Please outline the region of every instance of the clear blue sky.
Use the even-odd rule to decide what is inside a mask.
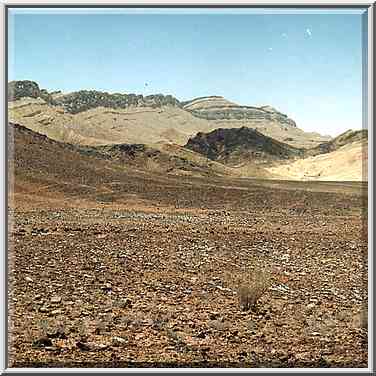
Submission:
[[[11,10],[9,21],[9,80],[31,79],[38,82],[41,88],[68,92],[83,89],[93,89],[117,92],[148,94],[155,93],[172,94],[180,100],[209,95],[221,95],[237,103],[256,106],[269,104],[293,118],[301,129],[336,135],[350,128],[357,129],[362,128],[362,11],[284,11],[192,11],[177,10],[171,11],[155,10],[151,12],[115,10],[64,11],[26,10]]]

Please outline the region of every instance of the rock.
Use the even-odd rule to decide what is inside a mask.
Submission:
[[[62,310],[58,309],[56,310],[54,310],[50,312],[50,315],[53,316],[57,315],[62,314]]]
[[[93,346],[94,350],[97,350],[98,351],[107,349],[109,346],[106,344],[96,344]]]
[[[307,305],[306,308],[307,311],[311,311],[316,306],[315,303],[311,303]]]
[[[283,261],[289,261],[290,255],[288,254],[283,254],[280,259]]]
[[[60,348],[55,346],[46,346],[45,349],[47,351],[53,351],[55,352],[60,351]]]
[[[359,313],[355,315],[352,319],[351,323],[352,327],[362,329],[367,329],[368,327],[368,314],[366,310],[364,310]]]
[[[100,351],[108,348],[109,346],[106,344],[100,344],[89,342],[78,341],[77,343],[76,341],[76,346],[82,351]]]
[[[50,301],[55,304],[60,303],[62,299],[61,298],[60,296],[55,296],[51,297]]]
[[[145,337],[144,333],[140,333],[135,335],[135,340],[137,341]]]
[[[336,327],[337,325],[337,324],[334,320],[330,319],[326,319],[324,322],[324,325],[329,328],[333,328],[332,329]]]
[[[154,322],[152,319],[148,319],[146,320],[142,320],[142,324],[146,326],[153,326]]]
[[[112,284],[110,283],[106,283],[103,287],[102,285],[102,290],[105,292],[110,292],[112,289]]]
[[[187,102],[183,102],[183,108],[191,113],[193,116],[209,120],[252,120],[258,123],[278,122],[281,126],[296,127],[295,122],[287,117],[286,115],[279,112],[270,106],[256,107],[245,106],[237,105],[228,101],[224,98],[219,96],[208,96],[210,97],[197,98]]]
[[[40,307],[39,310],[39,312],[44,313],[48,312],[48,308],[46,307]]]
[[[112,340],[112,345],[116,347],[120,347],[125,345],[129,342],[124,338],[120,337],[113,337]]]
[[[79,341],[77,343],[76,341],[76,346],[82,351],[90,351],[92,350],[91,346],[87,343]]]
[[[59,96],[55,98],[51,98],[49,103],[52,105],[62,106],[66,112],[74,114],[85,111],[91,108],[101,107],[114,108],[127,108],[130,106],[149,106],[154,108],[158,108],[166,105],[170,105],[178,107],[181,107],[180,101],[170,95],[163,95],[159,94],[146,96],[131,94],[111,94],[104,92],[93,90],[83,90]]]
[[[211,312],[209,313],[209,317],[211,320],[215,320],[219,318],[220,318],[220,313],[216,311]]]
[[[55,338],[62,339],[67,339],[67,337],[65,333],[64,327],[60,326],[62,327],[55,328],[48,330],[47,335],[48,338],[52,338],[57,339]]]
[[[201,338],[202,339],[206,338],[207,333],[204,331],[199,331],[199,332],[196,336],[197,338]]]
[[[247,324],[248,329],[252,332],[255,333],[257,329],[257,325],[256,324],[253,320],[249,320]]]
[[[25,280],[28,282],[32,283],[33,281],[33,279],[27,276],[26,278],[25,276]]]
[[[32,346],[35,348],[42,348],[47,346],[52,346],[52,340],[47,337],[42,337],[34,341],[33,342]]]
[[[24,97],[34,98],[38,98],[40,95],[40,90],[38,84],[35,82],[27,80],[22,80],[24,81],[13,81],[9,82],[8,87],[8,100],[10,101],[14,101],[20,99]]]
[[[124,298],[126,299],[121,299],[118,303],[118,307],[121,308],[131,308],[132,306],[132,301],[128,298]]]
[[[208,322],[208,326],[213,329],[219,331],[224,331],[228,330],[230,326],[228,322],[223,322],[219,320],[212,320]]]

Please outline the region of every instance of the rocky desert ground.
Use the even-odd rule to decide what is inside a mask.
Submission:
[[[285,145],[246,127],[237,127],[235,131],[215,131],[192,138],[196,152],[177,144],[156,143],[152,146],[143,144],[92,145],[62,142],[47,125],[39,124],[46,132],[38,132],[14,112],[21,124],[8,123],[9,180],[8,195],[9,217],[8,251],[9,283],[9,367],[220,367],[285,368],[368,367],[368,305],[367,182],[360,181],[362,161],[358,161],[357,178],[341,181],[289,181],[280,158],[307,152],[302,145]],[[302,169],[297,164],[313,158],[329,158],[352,147],[357,148],[359,133],[319,143],[317,138],[305,159],[287,160],[292,176]],[[230,116],[255,110],[249,107],[228,111],[232,104],[225,102],[226,110],[212,110],[223,103],[216,97],[214,104],[199,99],[179,105],[175,110],[209,123],[212,117]],[[276,159],[283,179],[260,174],[244,176],[233,165],[244,161],[245,156],[256,160],[252,171],[275,168]],[[63,99],[56,92],[53,96],[75,111],[70,97]],[[77,115],[66,112],[64,117],[85,116],[92,108]],[[266,107],[256,111],[260,114],[276,110]],[[295,129],[291,120],[282,116],[286,125]],[[299,130],[292,130],[307,140],[309,136]],[[239,144],[239,137],[250,142]]]

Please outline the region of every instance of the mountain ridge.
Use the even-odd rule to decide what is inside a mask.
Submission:
[[[190,137],[199,132],[209,132],[218,128],[237,128],[246,127],[255,129],[268,136],[295,147],[310,148],[332,138],[305,132],[297,127],[294,121],[270,106],[255,107],[238,105],[220,96],[201,97],[181,102],[173,96],[160,94],[144,96],[133,94],[111,94],[94,90],[86,90],[65,94],[59,91],[49,92],[44,89],[40,89],[38,83],[31,81],[13,81],[8,84],[9,105],[9,120],[22,124],[35,131],[46,135],[58,141],[84,145],[99,145],[127,143],[131,144],[138,143],[146,144],[162,142],[185,145]]]

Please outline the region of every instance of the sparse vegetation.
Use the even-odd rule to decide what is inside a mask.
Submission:
[[[239,305],[242,311],[246,311],[254,309],[257,303],[260,299],[265,293],[271,285],[271,280],[270,275],[263,271],[259,270],[254,270],[245,275],[242,280],[238,282],[237,292],[239,301]]]

